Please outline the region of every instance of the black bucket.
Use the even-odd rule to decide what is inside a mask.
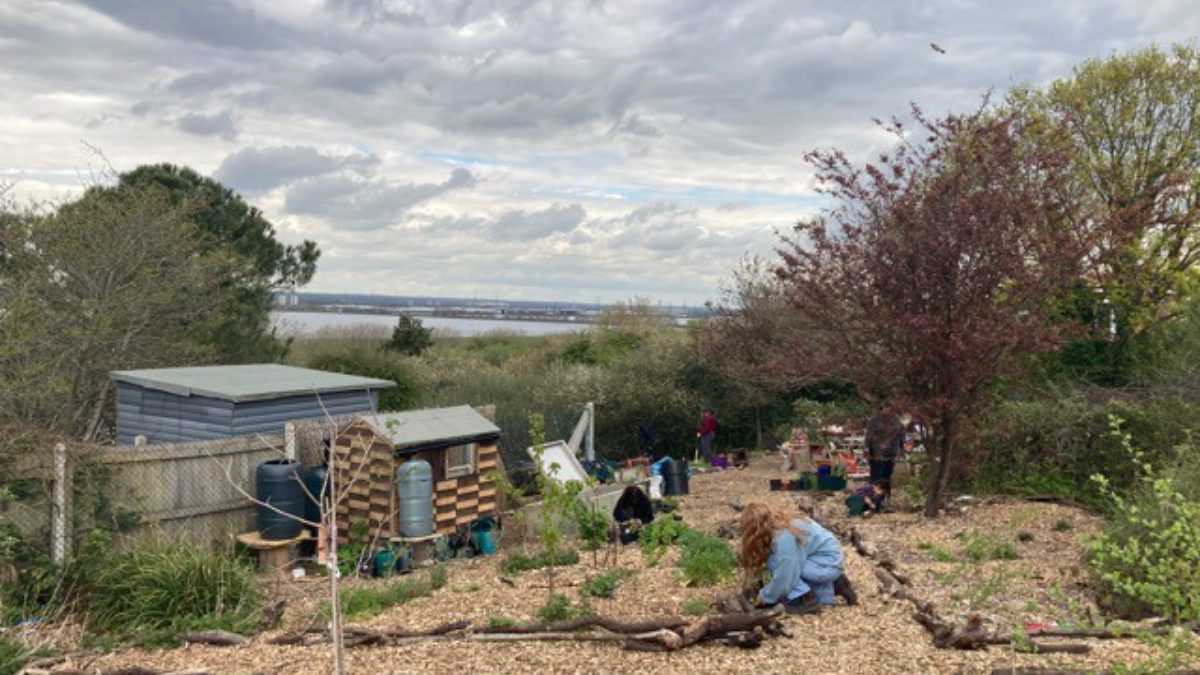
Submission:
[[[664,496],[672,496],[685,495],[689,494],[688,481],[688,463],[684,460],[671,459],[665,462],[662,469],[663,481],[662,491]]]

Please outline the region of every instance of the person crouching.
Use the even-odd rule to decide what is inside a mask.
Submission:
[[[770,576],[758,592],[758,600],[765,605],[783,604],[789,614],[810,614],[820,612],[821,606],[834,604],[839,594],[851,605],[857,604],[857,598],[844,571],[844,556],[839,543],[832,533],[815,522],[799,514],[787,514],[772,509],[765,504],[756,502],[746,505],[740,517],[741,546],[740,561],[748,579],[761,579],[765,574]]]

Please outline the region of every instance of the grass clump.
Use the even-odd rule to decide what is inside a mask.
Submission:
[[[1072,523],[1066,520],[1059,520],[1054,523],[1053,527],[1054,531],[1059,532],[1064,532],[1071,531],[1073,527]]]
[[[918,548],[928,553],[935,561],[949,563],[957,561],[957,556],[953,553],[930,542],[923,542],[918,545]]]
[[[555,594],[550,596],[545,604],[539,608],[537,615],[540,621],[547,623],[567,621],[591,615],[592,611],[586,600],[582,601],[577,605],[567,596],[559,594]]]
[[[488,618],[488,626],[492,628],[509,628],[518,625],[518,621],[510,617],[502,616],[492,616]]]
[[[695,530],[690,530],[680,537],[681,553],[678,564],[687,583],[692,586],[712,586],[731,578],[737,568],[737,560],[733,551],[724,539]]]
[[[16,640],[0,635],[0,675],[16,675],[31,660],[36,657],[47,655],[45,651],[32,649]]]
[[[171,644],[180,633],[188,630],[217,628],[243,634],[257,632],[261,619],[260,592],[253,568],[247,561],[227,551],[215,550],[186,540],[140,544],[127,551],[98,553],[80,596],[86,600],[86,618],[89,629],[121,639],[133,639],[142,644]]]
[[[1007,542],[992,540],[976,530],[972,531],[963,537],[965,545],[964,554],[969,561],[978,563],[993,560],[1016,560],[1019,556],[1011,543]]]
[[[702,598],[693,598],[683,602],[681,608],[683,614],[689,616],[700,616],[708,612],[710,605],[708,601]]]
[[[581,596],[589,597],[612,598],[617,588],[623,580],[633,574],[633,570],[623,569],[615,569],[589,579],[583,583],[580,589]]]
[[[528,571],[542,569],[550,565],[551,557],[541,553],[530,555],[518,553],[510,556],[501,562],[500,567],[502,574],[509,576]],[[553,565],[557,567],[578,564],[580,555],[574,551],[561,551],[553,556]]]
[[[340,588],[339,594],[343,616],[350,619],[372,616],[390,608],[430,594],[435,590],[444,586],[449,581],[444,567],[433,567],[426,579],[412,578],[390,581],[383,584],[367,584]],[[327,619],[332,615],[327,601],[320,604],[319,615]]]

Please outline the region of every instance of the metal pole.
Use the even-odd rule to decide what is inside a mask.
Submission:
[[[67,456],[65,444],[59,443],[54,447],[54,482],[52,494],[51,527],[51,553],[52,561],[56,564],[62,564],[67,556],[67,533],[68,525],[67,502]]]

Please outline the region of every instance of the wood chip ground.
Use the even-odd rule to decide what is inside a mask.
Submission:
[[[994,667],[1025,666],[1104,670],[1115,662],[1138,663],[1159,658],[1152,649],[1135,640],[1087,641],[1093,650],[1087,655],[1031,655],[1000,646],[978,651],[938,650],[924,629],[912,620],[909,602],[883,599],[869,563],[847,548],[847,571],[862,598],[859,607],[836,606],[816,616],[785,618],[794,638],[772,638],[753,651],[714,644],[670,654],[634,653],[609,643],[533,643],[489,644],[455,641],[348,650],[348,665],[352,673],[654,673],[843,673],[847,674],[990,673]],[[1055,504],[983,500],[967,503],[965,512],[930,521],[908,512],[854,521],[869,541],[892,556],[911,577],[915,588],[950,615],[980,612],[1004,632],[1027,623],[1078,618],[1097,611],[1087,589],[1080,539],[1098,528],[1097,519],[1074,508]],[[65,662],[61,667],[96,671],[133,665],[166,670],[202,667],[213,673],[260,673],[317,674],[331,671],[328,646],[271,646],[264,641],[279,632],[307,627],[327,585],[316,578],[298,582],[270,583],[273,594],[290,599],[281,628],[237,647],[190,646],[162,651],[127,650]],[[422,629],[464,618],[481,625],[498,616],[531,621],[546,597],[544,574],[526,571],[510,585],[499,582],[498,557],[450,562],[449,585],[433,594],[352,624],[368,627]],[[756,456],[749,468],[693,476],[690,495],[681,499],[681,512],[688,523],[714,533],[737,516],[732,505],[758,500],[782,507],[814,508],[820,519],[846,521],[839,499],[814,499],[798,492],[769,492],[768,479],[781,477],[776,456]],[[636,570],[619,588],[614,599],[592,601],[596,612],[623,620],[678,615],[684,602],[696,598],[712,599],[734,588],[686,588],[678,577],[673,550],[656,566],[647,568],[636,545],[623,549],[618,566]],[[977,563],[936,561],[933,552],[937,548],[960,559],[972,537],[1013,544],[1019,559]],[[580,565],[560,570],[559,580],[577,598],[576,585],[597,572],[588,553]]]

